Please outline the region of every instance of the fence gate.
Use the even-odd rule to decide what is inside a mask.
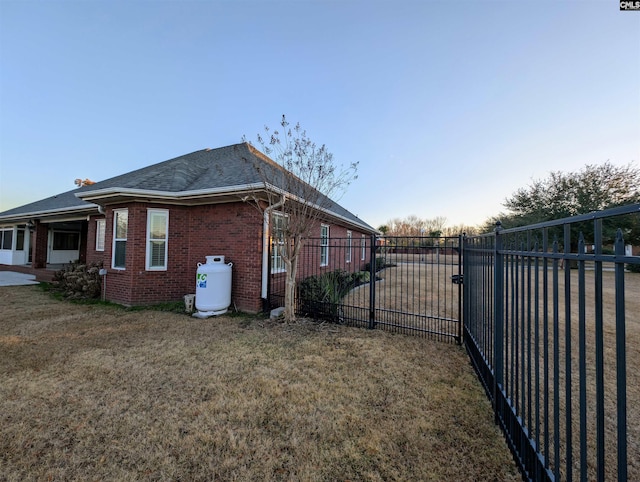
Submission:
[[[462,305],[461,239],[457,237],[349,237],[343,238],[308,239],[300,256],[297,275],[298,287],[297,313],[301,315],[352,325],[460,342],[462,334],[460,317]],[[284,280],[285,273],[277,268],[282,267],[277,244],[271,247],[271,272],[268,301],[270,307],[283,306]]]

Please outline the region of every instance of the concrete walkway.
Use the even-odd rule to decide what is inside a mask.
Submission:
[[[9,271],[0,271],[0,286],[9,286],[28,285],[39,284],[35,279],[35,275]]]

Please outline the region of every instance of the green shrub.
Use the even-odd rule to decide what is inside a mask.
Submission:
[[[640,264],[632,264],[628,263],[626,266],[627,271],[634,273],[640,273]]]
[[[360,272],[353,273],[353,278],[355,285],[356,286],[367,283],[370,281],[370,272],[368,271],[358,271]]]
[[[298,289],[299,312],[304,315],[311,316],[337,322],[340,321],[341,310],[339,305],[342,300],[353,288],[370,280],[370,274],[365,271],[352,273],[340,269],[314,276],[309,277],[300,282]]]
[[[384,257],[376,257],[375,262],[375,272],[377,272],[385,268],[387,265]],[[369,272],[371,267],[370,263],[365,264],[365,269],[368,273]]]

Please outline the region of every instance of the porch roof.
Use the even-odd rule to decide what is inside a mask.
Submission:
[[[80,188],[59,194],[18,207],[0,213],[0,223],[23,222],[36,218],[47,219],[56,219],[74,217],[80,218],[89,214],[98,214],[98,205],[78,198],[75,194],[84,188]]]

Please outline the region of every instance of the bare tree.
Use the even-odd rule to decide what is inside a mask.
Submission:
[[[440,216],[430,219],[424,219],[420,218],[415,215],[410,215],[405,218],[396,218],[392,219],[387,222],[387,234],[391,236],[422,236],[427,235],[436,237],[441,235],[447,223],[447,218]]]
[[[298,123],[291,129],[289,124],[284,114],[280,123],[281,129],[272,131],[267,125],[263,134],[258,134],[257,142],[263,152],[276,162],[256,165],[264,183],[264,191],[254,193],[252,200],[270,222],[270,234],[273,245],[284,265],[286,273],[284,305],[284,320],[290,322],[295,320],[296,277],[300,252],[304,244],[321,222],[336,205],[334,199],[338,200],[351,182],[357,178],[357,163],[352,163],[345,167],[336,165],[332,155],[324,144],[319,146],[308,137],[306,132]],[[261,194],[266,193],[266,200]]]

